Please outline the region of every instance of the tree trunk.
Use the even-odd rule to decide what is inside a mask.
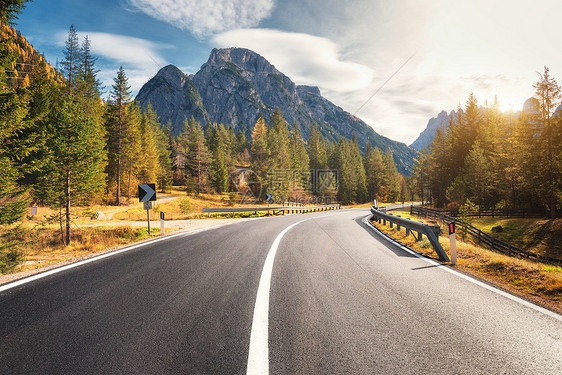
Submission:
[[[116,205],[118,206],[120,205],[121,191],[121,159],[122,137],[122,109],[119,103],[119,107],[118,124],[119,122],[118,131],[118,150],[117,154],[118,159],[117,162],[117,180],[116,201]]]
[[[66,174],[65,191],[65,205],[66,227],[66,232],[65,245],[69,245],[70,243],[70,188],[70,170],[67,170]]]

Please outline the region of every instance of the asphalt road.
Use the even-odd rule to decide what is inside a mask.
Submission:
[[[381,239],[361,220],[369,214],[366,208],[252,220],[186,235],[179,235],[50,275],[0,292],[0,374],[246,374],[257,292],[265,262],[275,240],[279,239],[270,280],[266,337],[266,362],[271,374],[472,374],[485,373],[562,374],[562,317],[536,309],[488,289],[406,252]],[[288,230],[282,238],[278,237],[288,226],[307,219]]]

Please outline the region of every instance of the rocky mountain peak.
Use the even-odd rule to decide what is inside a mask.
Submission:
[[[183,87],[188,79],[188,78],[180,69],[175,66],[170,64],[160,69],[154,78],[164,79],[167,82],[177,88]]]
[[[263,57],[255,52],[244,48],[239,48],[231,47],[233,48],[213,49],[207,62],[202,66],[202,70],[206,67],[221,67],[227,65],[230,63],[236,65],[244,71],[254,73],[277,74],[281,74],[276,68]]]

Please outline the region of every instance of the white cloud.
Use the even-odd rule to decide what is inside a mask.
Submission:
[[[98,68],[102,69],[98,76],[107,90],[113,83],[113,79],[116,75],[119,66],[123,66],[126,72],[131,90],[134,94],[162,67],[167,64],[166,60],[160,55],[160,50],[173,47],[169,45],[154,42],[143,39],[121,35],[98,32],[78,32],[80,42],[87,36],[91,44],[91,51],[93,55],[103,60],[98,62]],[[57,43],[62,46],[68,37],[68,33],[60,32],[57,37]]]
[[[198,0],[128,0],[131,5],[150,16],[173,25],[181,29],[190,31],[197,36],[202,38],[220,32],[237,28],[244,28],[257,26],[262,20],[270,16],[274,6],[273,0],[216,0],[212,1]]]
[[[346,91],[355,90],[369,85],[373,77],[373,72],[370,68],[354,62],[341,60],[338,46],[329,39],[300,33],[292,33],[268,29],[236,29],[219,34],[212,38],[212,43],[218,47],[229,47],[233,46],[248,48],[262,55],[278,69],[298,84],[309,84],[319,86],[321,90],[331,90]]]

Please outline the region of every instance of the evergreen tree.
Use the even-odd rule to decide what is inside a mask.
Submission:
[[[400,198],[400,175],[397,170],[393,157],[390,151],[383,155],[384,175],[385,175],[383,192],[388,196],[388,201],[393,202],[397,202]]]
[[[307,149],[309,156],[310,164],[310,168],[314,170],[319,170],[328,168],[328,150],[329,146],[326,140],[322,136],[316,124],[313,124],[311,128],[307,142]]]
[[[96,137],[95,125],[93,119],[85,115],[83,109],[67,95],[63,93],[61,101],[54,106],[49,123],[49,137],[47,141],[48,159],[39,187],[42,191],[44,199],[52,206],[64,210],[64,220],[61,216],[65,229],[63,236],[61,232],[64,245],[69,245],[71,238],[71,206],[91,202],[91,197],[96,195],[103,187],[103,179],[99,178],[103,171],[99,169],[104,156],[103,147],[103,140]]]
[[[366,186],[369,197],[373,199],[376,199],[381,202],[387,201],[386,191],[384,191],[385,177],[385,166],[383,160],[383,152],[378,148],[373,149],[368,147],[363,158],[366,174]]]
[[[111,182],[115,184],[115,205],[121,204],[121,178],[123,163],[122,159],[123,155],[123,144],[124,136],[128,126],[127,121],[126,110],[131,100],[128,82],[124,69],[121,66],[112,86],[112,90],[107,108],[106,119],[106,126],[108,137],[107,147],[108,151],[108,175]]]
[[[429,157],[427,148],[420,151],[417,159],[415,161],[412,178],[413,189],[423,204],[426,202],[426,192],[429,188]]]
[[[12,25],[14,21],[18,18],[17,15],[24,9],[26,4],[30,0],[3,0],[0,4],[0,22]]]
[[[63,50],[64,58],[60,63],[61,65],[61,72],[66,80],[66,85],[69,92],[72,92],[77,86],[79,78],[80,69],[81,53],[77,31],[73,24],[71,25],[68,33],[68,37],[65,43],[65,49]]]
[[[290,166],[291,158],[290,160],[289,141],[288,136],[289,134],[286,122],[278,107],[273,113],[268,133],[268,139],[269,159],[271,164],[271,168],[281,170],[285,170],[291,167]]]
[[[251,156],[251,169],[261,178],[265,178],[269,164],[269,154],[270,156],[268,145],[268,130],[265,124],[265,122],[262,116],[260,116],[255,125],[252,133]]]
[[[218,127],[216,126],[209,130],[209,142],[212,159],[210,170],[211,183],[217,192],[221,193],[228,190],[229,184],[228,174],[230,169],[233,168],[233,162],[231,154],[232,148],[231,144],[232,140],[232,136],[229,130],[225,129],[221,123]]]
[[[101,83],[97,77],[99,70],[95,68],[95,63],[97,60],[91,53],[90,39],[85,35],[81,48],[79,56],[80,60],[77,68],[78,70],[76,80],[77,89],[81,96],[89,99],[95,103],[100,103],[101,91]]]
[[[156,177],[157,184],[161,190],[161,192],[165,192],[172,187],[173,171],[173,155],[172,151],[173,143],[173,136],[171,133],[171,129],[166,127],[161,127],[158,117],[151,104],[149,102],[143,114],[148,127],[152,130],[156,151],[157,162]]]
[[[549,208],[551,220],[557,216],[558,197],[562,191],[562,159],[560,150],[562,149],[562,125],[559,117],[553,117],[554,110],[560,105],[561,93],[561,88],[550,74],[549,69],[545,66],[544,71],[539,80],[534,86],[538,113],[522,117],[519,130],[519,148],[522,153],[523,165],[523,171],[526,182],[533,194],[543,204]]]
[[[150,123],[150,119],[146,113],[143,113],[141,119],[139,128],[140,142],[140,147],[141,153],[139,161],[139,167],[138,178],[140,183],[150,183],[155,182],[159,167],[159,156],[156,142],[155,127]]]
[[[185,156],[185,167],[188,175],[196,181],[197,193],[200,194],[206,188],[208,179],[209,167],[211,161],[211,157],[207,145],[203,130],[199,122],[192,118],[189,122],[189,128],[187,136],[187,153]]]

